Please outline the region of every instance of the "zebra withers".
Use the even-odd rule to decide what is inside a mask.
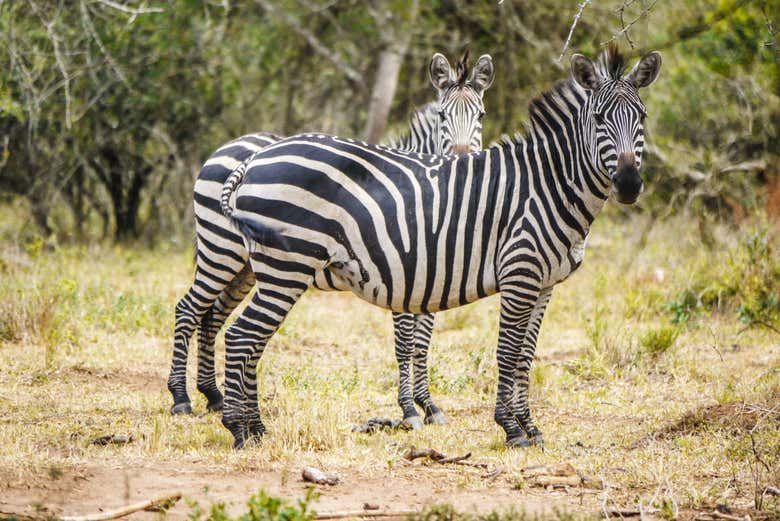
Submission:
[[[365,300],[396,311],[423,313],[456,307],[500,291],[501,303],[497,356],[499,372],[494,420],[504,429],[508,446],[543,444],[542,433],[532,420],[528,404],[529,374],[541,322],[554,285],[568,277],[582,262],[583,244],[592,223],[611,193],[622,203],[634,203],[643,187],[640,175],[645,109],[638,90],[651,84],[660,72],[661,56],[656,51],[642,58],[625,77],[625,61],[614,45],[594,63],[580,54],[572,57],[572,77],[535,99],[529,106],[530,122],[524,135],[506,139],[482,152],[457,157],[420,156],[330,136],[310,134],[292,137],[264,149],[250,161],[243,184],[237,187],[233,220],[251,248],[251,262],[258,288],[248,307],[226,333],[226,392],[222,423],[235,436],[234,448],[264,433],[257,402],[256,368],[264,347],[302,293],[311,286],[317,272],[327,268],[340,283]]]
[[[221,410],[223,398],[216,384],[214,368],[214,342],[217,333],[235,307],[242,301],[254,283],[254,276],[248,265],[248,255],[242,239],[219,210],[219,196],[226,179],[239,180],[246,162],[253,154],[282,138],[271,134],[252,134],[237,139],[218,149],[205,163],[195,184],[196,248],[197,268],[193,285],[177,305],[173,357],[168,387],[174,398],[173,414],[192,412],[186,381],[186,369],[189,341],[195,329],[199,329],[197,389],[207,397],[209,410]],[[437,101],[428,104],[411,114],[409,132],[400,139],[396,146],[405,150],[421,153],[450,152],[455,149],[479,150],[482,145],[481,134],[484,111],[482,95],[492,82],[494,74],[492,59],[487,55],[480,56],[470,76],[466,52],[454,71],[443,54],[435,53],[429,67],[430,80],[438,91]],[[413,403],[417,403],[424,409],[426,422],[441,422],[445,418],[430,396],[427,377],[427,354],[433,323],[432,315],[394,314],[396,353],[399,365],[399,402],[408,421],[416,427],[423,424]],[[327,271],[319,274],[314,285],[322,289],[337,289]],[[414,388],[410,372],[414,371]]]

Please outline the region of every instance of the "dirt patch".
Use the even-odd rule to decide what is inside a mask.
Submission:
[[[177,464],[175,468],[143,466],[123,467],[92,466],[70,471],[49,483],[43,482],[5,490],[0,505],[0,511],[30,514],[43,507],[58,515],[75,515],[99,512],[168,493],[181,492],[186,497],[169,512],[173,519],[184,519],[190,511],[186,499],[197,500],[203,507],[218,501],[225,502],[233,514],[241,512],[247,499],[261,488],[273,495],[293,500],[303,497],[309,484],[301,479],[301,468],[293,467],[271,470],[229,472],[210,466]],[[316,486],[320,497],[312,507],[320,513],[361,510],[365,502],[377,505],[384,510],[420,510],[436,504],[451,504],[457,511],[483,513],[494,511],[523,510],[530,514],[543,514],[555,511],[596,511],[598,506],[594,493],[583,496],[580,492],[533,490],[517,490],[509,478],[475,483],[463,478],[471,469],[410,465],[406,467],[370,472],[339,471],[340,483],[335,486]],[[143,512],[132,515],[130,519],[156,519],[157,514]]]
[[[109,382],[113,385],[119,384],[130,389],[139,391],[153,389],[157,389],[166,384],[166,378],[160,374],[142,371],[121,369],[107,369],[86,367],[77,365],[59,370],[52,374],[52,377],[73,379],[71,381],[81,381],[94,383]]]
[[[658,440],[671,439],[686,435],[698,434],[708,430],[719,430],[735,435],[753,430],[761,422],[766,421],[780,424],[780,396],[773,396],[767,405],[760,405],[741,402],[733,402],[701,407],[686,413],[683,417],[652,434],[644,437],[633,445],[634,448],[652,439]]]
[[[665,429],[660,434],[666,437],[672,437],[699,432],[705,429],[717,429],[729,431],[736,433],[753,429],[761,419],[772,421],[780,421],[780,401],[773,407],[768,407],[737,402],[708,406],[689,412],[676,422]]]

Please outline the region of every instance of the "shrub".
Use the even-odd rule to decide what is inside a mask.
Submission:
[[[641,348],[641,352],[654,358],[668,351],[674,344],[680,332],[679,327],[665,326],[660,327],[646,330],[639,338],[639,344]]]
[[[700,266],[686,286],[677,292],[677,296],[667,303],[666,308],[675,324],[683,324],[702,311],[718,311],[733,312],[746,326],[763,326],[776,329],[780,323],[780,250],[777,243],[777,238],[766,225],[759,225],[735,246],[712,251],[705,265]]]
[[[188,518],[193,521],[312,521],[317,513],[309,509],[310,503],[316,499],[318,495],[313,488],[309,488],[304,498],[297,501],[297,505],[292,505],[280,498],[269,495],[262,489],[248,499],[246,512],[236,517],[231,517],[228,513],[224,502],[212,503],[207,515],[198,502],[193,500],[189,501],[190,511]]]

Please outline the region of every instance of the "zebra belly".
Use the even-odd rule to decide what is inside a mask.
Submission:
[[[543,287],[549,287],[559,283],[565,280],[580,267],[584,259],[587,236],[577,242],[567,251],[566,255],[562,260],[559,266],[555,269],[553,269],[547,279],[543,283]]]

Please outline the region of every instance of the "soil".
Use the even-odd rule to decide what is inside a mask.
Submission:
[[[303,497],[309,484],[302,481],[300,468],[227,473],[217,468],[195,464],[177,464],[177,469],[142,466],[132,467],[116,467],[94,466],[71,470],[55,478],[1,491],[0,512],[33,513],[42,505],[56,515],[74,515],[96,513],[170,493],[181,492],[186,499],[194,499],[204,507],[218,501],[225,502],[234,516],[242,511],[247,499],[261,488],[270,494],[293,500]],[[365,503],[376,505],[383,510],[422,510],[427,506],[449,503],[459,511],[479,513],[514,510],[536,515],[564,511],[598,511],[597,491],[574,489],[536,489],[516,490],[509,481],[501,476],[492,482],[463,485],[463,473],[480,471],[456,466],[411,464],[407,467],[368,474],[338,472],[341,482],[334,486],[316,486],[320,496],[312,507],[321,514],[342,511],[361,511]],[[180,502],[167,513],[173,519],[185,519],[191,509],[186,500]],[[158,514],[139,511],[126,519],[158,519]]]

